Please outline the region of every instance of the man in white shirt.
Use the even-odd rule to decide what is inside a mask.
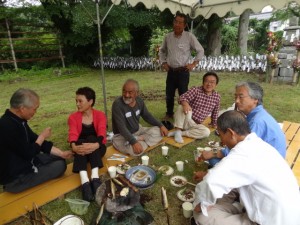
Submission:
[[[255,133],[251,133],[248,123],[244,116],[240,112],[234,111],[227,111],[220,116],[217,121],[217,129],[220,135],[221,141],[231,149],[227,157],[223,158],[215,167],[206,172],[195,172],[194,179],[199,182],[196,187],[196,198],[194,202],[194,217],[197,224],[214,225],[254,225],[258,224],[263,225],[300,225],[300,199],[299,188],[296,179],[288,165],[278,152],[270,145],[258,137]]]

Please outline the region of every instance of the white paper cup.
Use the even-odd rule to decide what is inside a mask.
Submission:
[[[183,171],[184,169],[184,162],[182,161],[178,161],[177,160],[176,165],[178,171]]]
[[[116,167],[115,166],[111,166],[108,168],[108,172],[111,178],[115,178],[116,176]]]
[[[213,149],[210,147],[206,147],[205,146],[204,151],[211,151]]]
[[[145,155],[141,157],[142,161],[142,165],[143,165],[147,166],[149,163],[149,156]]]
[[[183,216],[186,218],[190,218],[192,216],[193,212],[193,204],[189,202],[184,202],[182,205],[183,212]]]
[[[198,150],[194,150],[193,154],[194,152],[194,158],[195,162],[199,162],[200,160],[200,156],[201,158],[202,151],[200,151],[197,149]]]
[[[204,148],[201,147],[197,147],[197,150],[200,152],[204,151]]]
[[[167,156],[168,154],[169,147],[167,146],[163,146],[161,147],[162,151],[162,155],[164,156]]]

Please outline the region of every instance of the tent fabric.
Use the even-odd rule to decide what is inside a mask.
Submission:
[[[216,14],[220,17],[225,16],[230,11],[238,15],[242,14],[246,9],[250,9],[255,13],[259,12],[266,6],[271,5],[273,8],[278,9],[284,8],[290,2],[295,2],[300,6],[300,0],[293,0],[295,1],[287,0],[124,0],[132,6],[136,6],[140,1],[149,9],[155,6],[161,11],[163,11],[167,8],[174,14],[179,11],[185,14],[188,14],[191,18],[195,18],[200,15],[208,19],[212,14]],[[118,5],[123,1],[121,0],[112,0],[112,3]]]

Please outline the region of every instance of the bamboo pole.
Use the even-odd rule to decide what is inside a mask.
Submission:
[[[16,71],[18,71],[18,68],[15,55],[14,48],[12,40],[10,31],[9,24],[7,19],[5,19],[7,29],[9,42],[11,50],[12,57],[14,62],[13,63]]]
[[[64,59],[62,52],[62,48],[60,42],[59,45],[59,52],[60,58],[62,62],[62,67],[65,68],[65,64]]]

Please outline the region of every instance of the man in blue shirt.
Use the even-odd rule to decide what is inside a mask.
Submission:
[[[276,121],[264,108],[262,104],[263,102],[263,91],[262,87],[258,84],[253,82],[242,82],[236,85],[235,102],[237,110],[245,114],[247,120],[249,124],[251,131],[256,133],[258,137],[259,137],[274,147],[280,154],[284,159],[286,154],[286,143],[285,136],[279,125]],[[202,156],[204,160],[209,160],[210,165],[214,166],[218,162],[224,157],[229,154],[229,148],[225,148],[219,151],[203,152]]]

